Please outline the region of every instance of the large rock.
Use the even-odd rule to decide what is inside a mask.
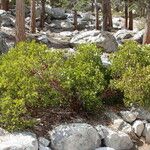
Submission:
[[[134,131],[136,134],[136,135],[140,137],[141,136],[144,129],[144,123],[142,121],[138,120],[134,122],[133,127]]]
[[[143,133],[144,138],[145,136],[145,140],[149,145],[150,143],[150,123],[146,123],[145,126]]]
[[[120,29],[124,26],[123,21],[124,23],[124,18],[120,17],[113,17],[113,28],[118,29]]]
[[[132,134],[133,133],[133,129],[131,125],[125,122],[124,120],[120,119],[116,119],[115,121],[114,119],[113,125],[111,127],[116,130],[121,131],[127,134]]]
[[[141,120],[145,120],[149,122],[150,122],[150,112],[147,110],[143,108],[135,108],[133,107],[131,111],[134,113],[138,114],[137,118]]]
[[[45,147],[41,144],[39,144],[39,150],[51,150],[49,147]]]
[[[66,20],[67,21],[62,21],[61,23],[61,27],[64,29],[68,30],[69,29],[73,29],[73,24],[70,22]]]
[[[65,10],[62,8],[52,8],[51,10],[51,14],[52,18],[57,19],[66,19],[67,15],[65,14]]]
[[[53,19],[66,19],[67,17],[67,16],[64,9],[62,8],[52,8],[51,6],[47,5],[45,7],[45,11],[47,15],[51,17]],[[36,9],[36,17],[39,18],[41,14],[42,10],[42,7],[40,6],[39,5]]]
[[[95,19],[95,18],[92,14],[91,12],[87,12],[85,13],[81,13],[82,20],[85,21],[90,21]]]
[[[6,17],[2,19],[2,22],[1,26],[6,27],[15,27],[15,21],[8,17]]]
[[[74,45],[76,44],[89,43],[95,43],[99,46],[103,48],[105,48],[103,49],[107,52],[113,52],[117,50],[118,46],[118,45],[113,35],[112,35],[108,32],[102,32],[97,30],[93,30],[91,31],[84,31],[80,33],[79,34],[74,36],[71,40],[70,43]]]
[[[133,147],[133,143],[131,139],[127,134],[120,131],[116,132],[118,131],[114,131],[107,127],[103,126],[102,125],[102,130],[104,134],[105,137],[104,140],[106,146],[113,148],[116,150],[129,150]]]
[[[31,134],[27,133],[18,133],[14,134],[9,134],[2,136],[0,136],[0,150],[26,150],[24,149],[29,150],[38,150],[38,142],[36,138],[36,137]]]
[[[53,131],[49,132],[51,140],[51,145],[52,149],[57,150],[94,150],[99,147],[100,147],[101,143],[101,139],[98,133],[91,125],[85,124],[75,123],[77,124],[61,125],[59,126],[54,129]]]
[[[123,29],[122,30],[118,30],[114,35],[117,40],[118,43],[120,44],[124,43],[125,40],[133,38],[134,34],[134,32],[129,30]]]
[[[101,147],[99,148],[95,149],[97,150],[115,150],[115,149],[108,147]]]
[[[127,123],[131,123],[136,120],[136,119],[138,115],[138,113],[129,111],[121,111],[120,113],[124,121],[129,122]]]
[[[7,52],[8,50],[8,46],[5,41],[5,38],[4,40],[1,36],[0,39],[0,55]]]
[[[15,26],[15,22],[14,17],[9,13],[11,12],[7,12],[3,10],[0,10],[0,22],[1,26],[6,27],[14,27]]]
[[[111,119],[111,122],[114,122],[114,120],[119,119],[121,119],[121,117],[116,114],[116,113],[112,111],[107,111],[109,112],[105,112],[105,114],[110,121]]]
[[[133,40],[134,40],[141,44],[143,43],[143,38],[145,30],[142,30],[138,32],[134,35]]]

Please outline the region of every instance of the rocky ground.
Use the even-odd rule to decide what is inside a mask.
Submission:
[[[69,150],[128,150],[133,149],[146,150],[150,150],[149,142],[150,144],[150,113],[142,109],[135,109],[133,108],[129,110],[124,110],[110,111],[104,114],[99,115],[95,118],[86,114],[77,114],[68,110],[40,110],[37,112],[33,112],[33,115],[40,123],[33,129],[34,133],[28,132],[10,133],[0,128],[0,150],[12,149],[19,150],[27,149],[30,150]],[[27,40],[32,40],[33,39],[46,45],[51,48],[65,48],[71,52],[75,51],[74,46],[79,43],[86,43],[93,42],[97,44],[97,46],[104,48],[104,53],[101,57],[104,65],[111,65],[108,59],[109,53],[116,51],[119,45],[125,42],[125,40],[132,39],[142,44],[142,41],[144,30],[138,27],[138,21],[135,21],[135,27],[134,31],[130,31],[123,28],[124,24],[124,18],[120,17],[113,17],[113,26],[114,28],[111,33],[94,30],[94,24],[95,18],[91,12],[82,13],[80,12],[78,16],[78,31],[73,31],[73,16],[71,12],[65,12],[63,9],[53,8],[46,6],[46,21],[44,30],[40,32],[39,23],[39,19],[41,11],[41,7],[37,7],[36,17],[37,33],[32,35],[30,32],[30,9],[26,6],[26,22]],[[0,10],[0,22],[1,26],[0,37],[0,54],[5,53],[12,47],[15,45],[15,11],[12,9],[11,11],[7,12]]]
[[[146,111],[143,109],[135,108],[118,110],[110,109],[109,107],[109,111],[105,112],[97,117],[95,121],[93,116],[84,117],[87,115],[78,115],[68,111],[63,112],[60,110],[57,112],[53,110],[49,111],[45,110],[46,114],[37,115],[39,123],[38,127],[43,126],[41,129],[43,130],[42,132],[36,131],[36,129],[28,131],[22,132],[13,133],[9,133],[3,129],[0,128],[0,149],[3,150],[10,149],[21,150],[25,149],[34,150],[51,150],[49,149],[56,150],[89,150],[149,150],[150,145],[147,144],[150,143],[150,112]],[[42,122],[47,115],[55,117],[51,120],[51,119],[46,120],[45,124]],[[50,125],[46,125],[46,122],[53,120],[53,125],[55,126]],[[93,121],[89,120],[93,117]]]

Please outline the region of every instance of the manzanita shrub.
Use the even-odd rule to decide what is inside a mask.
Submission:
[[[0,124],[9,130],[13,130],[25,128],[29,126],[33,125],[34,121],[30,116],[30,109],[39,107],[60,106],[71,107],[74,109],[81,107],[89,111],[95,111],[101,107],[101,101],[100,96],[106,84],[104,77],[105,71],[100,60],[101,50],[94,45],[82,45],[76,48],[76,53],[70,53],[63,50],[57,50],[49,49],[44,45],[38,44],[34,42],[26,43],[19,43],[16,47],[11,49],[7,54],[0,56]]]
[[[120,89],[124,94],[124,101],[127,105],[128,106],[135,104],[137,105],[149,107],[150,105],[150,100],[149,102],[150,94],[150,46],[148,45],[140,45],[135,42],[131,41],[129,41],[120,47],[119,51],[112,54],[112,64],[111,68],[113,80],[111,81],[111,85],[113,88]]]

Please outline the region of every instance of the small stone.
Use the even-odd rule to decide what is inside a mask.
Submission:
[[[149,143],[150,145],[150,123],[146,123],[145,126],[145,128],[143,132],[145,136],[146,143]]]
[[[41,144],[39,144],[39,150],[51,150],[49,147],[45,147]]]
[[[138,113],[134,112],[136,113],[129,111],[121,111],[120,113],[124,121],[129,122],[127,123],[131,123],[135,121],[138,115]]]
[[[126,122],[122,119],[116,119],[115,121],[114,119],[113,125],[111,127],[116,130],[121,131],[127,134],[129,134],[133,133],[133,129],[131,125]]]
[[[50,142],[50,141],[43,137],[39,137],[39,139],[38,139],[40,143],[41,144],[45,147],[49,146]]]
[[[144,123],[142,121],[138,120],[134,122],[133,127],[134,131],[136,134],[136,135],[140,137],[141,136],[144,129]]]

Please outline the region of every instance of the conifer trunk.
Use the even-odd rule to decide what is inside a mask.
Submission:
[[[148,1],[149,3],[147,9],[147,14],[146,23],[145,32],[143,40],[143,44],[150,44],[150,0]]]
[[[41,15],[40,24],[41,30],[43,30],[45,22],[45,6],[46,0],[41,0],[42,10]]]
[[[1,0],[1,9],[7,11],[9,10],[9,0]]]
[[[99,13],[98,9],[97,0],[95,0],[95,29],[98,30],[99,30],[100,26],[99,28]]]
[[[16,42],[25,41],[26,40],[25,29],[25,11],[24,4],[24,0],[16,0]]]
[[[35,15],[36,8],[35,10],[36,5],[35,0],[31,0],[31,33],[35,33],[36,31],[36,13]]]

